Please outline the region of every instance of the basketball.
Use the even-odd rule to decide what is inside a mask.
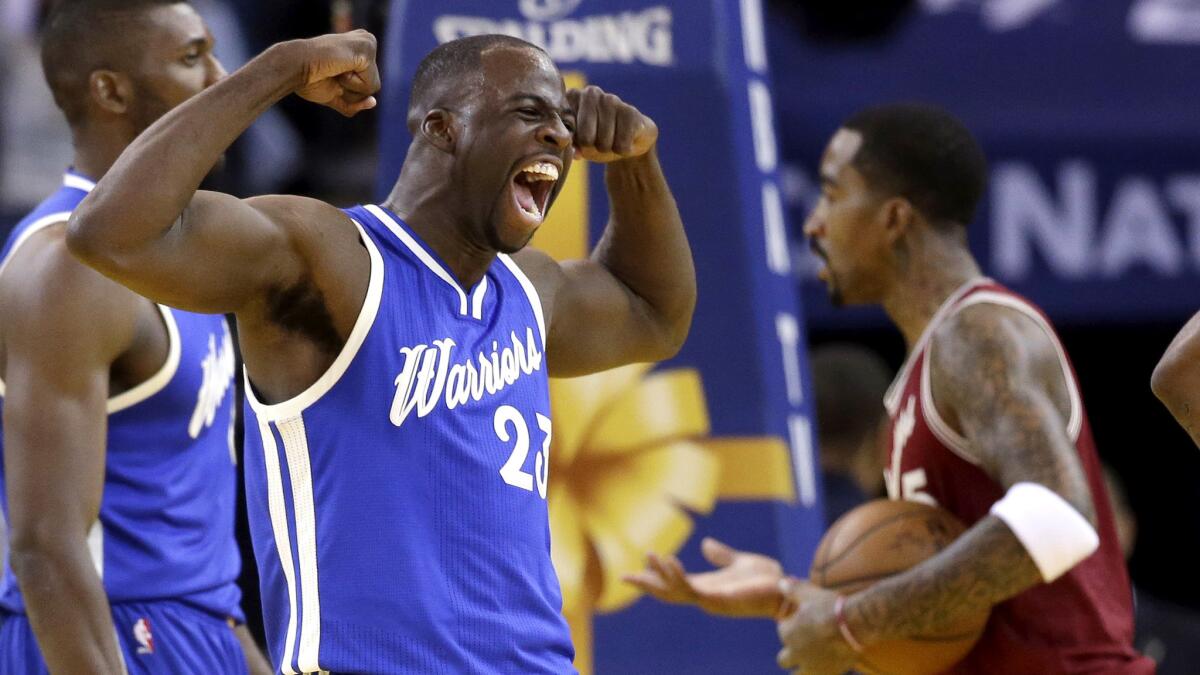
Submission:
[[[938,553],[967,529],[954,515],[941,508],[915,502],[878,499],[859,506],[838,519],[821,539],[810,570],[810,581],[824,588],[851,595],[879,580],[906,570]],[[943,671],[964,657],[980,637],[987,620],[987,613],[965,621],[942,634],[920,636],[873,645],[864,651],[856,667],[867,675],[930,675]]]

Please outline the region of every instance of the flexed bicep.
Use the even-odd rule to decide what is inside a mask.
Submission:
[[[222,193],[199,191],[173,223],[156,237],[120,241],[120,228],[92,221],[89,211],[80,208],[72,217],[69,241],[73,253],[87,264],[139,294],[165,304],[192,311],[212,313],[236,312],[272,287],[286,287],[306,273],[307,259],[304,253],[315,230],[348,226],[347,218],[333,207],[313,199],[287,196],[270,196],[241,200]],[[103,246],[92,244],[97,239],[107,240]]]

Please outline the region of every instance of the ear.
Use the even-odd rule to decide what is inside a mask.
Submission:
[[[421,121],[420,132],[423,138],[434,147],[449,154],[453,154],[456,148],[457,136],[457,131],[454,114],[445,109],[436,108],[429,111]]]
[[[90,73],[88,81],[89,94],[95,104],[107,112],[117,115],[125,114],[132,106],[134,95],[134,89],[133,84],[129,77],[122,73],[109,70],[97,70]]]
[[[893,197],[886,200],[882,206],[880,213],[888,241],[893,243],[903,237],[913,225],[917,216],[916,210],[908,200],[902,197]]]

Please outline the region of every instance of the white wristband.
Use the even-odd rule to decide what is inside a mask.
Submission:
[[[1012,486],[1003,498],[991,506],[990,512],[1006,523],[1027,551],[1047,583],[1052,582],[1089,556],[1099,547],[1099,538],[1097,532],[1082,514],[1058,494],[1042,485],[1030,482],[1021,482]]]

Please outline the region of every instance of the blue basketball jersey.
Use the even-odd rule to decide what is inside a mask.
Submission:
[[[510,258],[501,254],[474,288],[464,290],[437,256],[397,217],[378,206],[348,208],[371,260],[369,288],[362,309],[344,348],[327,373],[298,397],[275,405],[261,404],[247,386],[246,483],[251,529],[259,568],[270,656],[283,672],[446,673],[573,673],[570,634],[561,613],[561,593],[551,561],[546,494],[551,427],[542,310],[535,289]]]
[[[237,475],[232,447],[234,354],[230,332],[222,316],[195,314],[157,306],[169,336],[168,358],[160,370],[146,381],[108,400],[105,478],[98,520],[89,531],[88,545],[111,604],[163,599],[181,601],[219,616],[243,620],[236,580],[241,567],[234,531]],[[65,220],[93,186],[90,180],[69,172],[62,187],[15,227],[3,250],[3,262],[19,252],[19,248],[35,231]],[[17,613],[25,611],[17,583],[6,559],[0,586],[0,608]],[[0,321],[17,321],[21,317],[0,317]],[[7,499],[0,499],[7,518]],[[5,479],[0,463],[0,489]],[[0,381],[0,406],[5,392]],[[5,449],[0,433],[0,454]]]

